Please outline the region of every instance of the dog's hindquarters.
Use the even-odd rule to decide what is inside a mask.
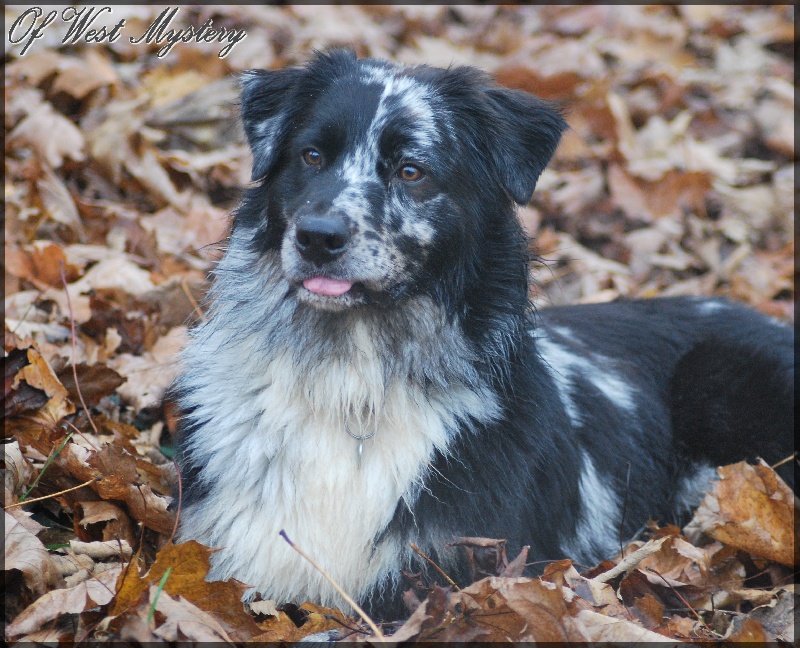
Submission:
[[[760,457],[772,465],[780,462],[792,454],[794,427],[794,392],[793,341],[790,329],[744,308],[725,305],[725,309],[736,309],[735,321],[727,313],[721,312],[713,318],[701,339],[682,357],[675,368],[670,387],[670,406],[673,432],[676,442],[688,456],[705,458],[714,466]],[[777,469],[782,478],[794,489],[794,461],[785,463]]]

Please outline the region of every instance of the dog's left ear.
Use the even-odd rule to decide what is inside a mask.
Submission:
[[[497,87],[485,88],[490,106],[489,129],[494,141],[490,142],[492,159],[510,196],[520,205],[528,204],[540,175],[556,150],[563,131],[568,127],[557,106],[525,92]]]
[[[287,134],[292,92],[304,71],[297,68],[286,68],[277,71],[259,70],[246,70],[241,77],[241,114],[244,130],[253,154],[252,180],[256,180],[266,175],[276,160],[280,140]]]

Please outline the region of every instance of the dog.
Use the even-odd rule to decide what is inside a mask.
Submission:
[[[793,330],[725,299],[682,297],[533,309],[529,302],[529,243],[515,215],[516,204],[527,204],[567,125],[559,107],[523,92],[497,86],[486,74],[468,67],[401,66],[336,50],[317,54],[304,66],[243,74],[240,116],[253,156],[252,180],[235,215],[226,253],[214,272],[205,321],[193,331],[174,390],[180,411],[180,463],[183,491],[179,536],[215,547],[209,579],[238,579],[266,598],[348,608],[336,590],[278,534],[282,531],[321,565],[341,587],[380,619],[403,615],[401,571],[426,569],[408,546],[413,542],[456,579],[468,578],[458,551],[446,545],[458,536],[505,538],[511,556],[528,544],[533,562],[567,557],[587,566],[611,555],[648,520],[673,521],[700,500],[717,465],[758,456],[774,463],[791,454],[793,443]]]

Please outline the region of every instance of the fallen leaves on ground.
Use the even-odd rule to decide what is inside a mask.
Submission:
[[[533,295],[542,304],[606,301],[622,296],[728,295],[786,322],[794,318],[794,9],[787,6],[216,6],[181,6],[178,21],[198,26],[208,19],[249,33],[224,59],[207,43],[180,43],[163,59],[157,47],[116,41],[61,46],[67,23],[56,21],[23,57],[15,45],[6,48],[4,409],[5,413],[6,638],[15,641],[293,641],[324,631],[364,641],[369,629],[351,615],[300,601],[278,607],[266,600],[243,606],[240,583],[205,583],[209,550],[193,543],[173,546],[175,469],[169,458],[174,416],[162,400],[188,327],[202,318],[206,275],[222,252],[232,210],[249,180],[250,156],[236,118],[237,73],[251,67],[275,68],[302,61],[312,48],[346,45],[363,54],[413,63],[478,65],[507,85],[565,103],[570,129],[521,219],[542,258]],[[456,538],[478,581],[457,592],[432,584],[405,624],[385,630],[407,640],[562,640],[631,642],[652,639],[793,641],[796,500],[768,467],[739,464],[720,469],[720,478],[685,530],[653,527],[618,558],[580,573],[568,560],[551,563],[539,579],[521,576],[526,556],[506,557],[503,539]],[[131,33],[142,33],[163,9],[157,6],[113,7],[115,21],[125,16]],[[8,7],[7,24],[22,10]]]

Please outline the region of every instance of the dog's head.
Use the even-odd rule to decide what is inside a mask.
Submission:
[[[253,180],[257,182],[236,217],[253,231],[253,242],[262,250],[280,250],[281,269],[297,300],[323,310],[340,311],[360,306],[385,306],[422,291],[437,290],[436,283],[449,273],[474,274],[481,271],[476,262],[463,262],[465,249],[483,245],[514,220],[512,205],[528,203],[539,176],[555,150],[565,123],[553,106],[526,93],[495,86],[487,76],[471,68],[438,69],[425,66],[405,67],[371,59],[358,60],[350,51],[319,54],[305,67],[272,71],[254,70],[244,74],[241,108],[244,128],[253,152]]]

